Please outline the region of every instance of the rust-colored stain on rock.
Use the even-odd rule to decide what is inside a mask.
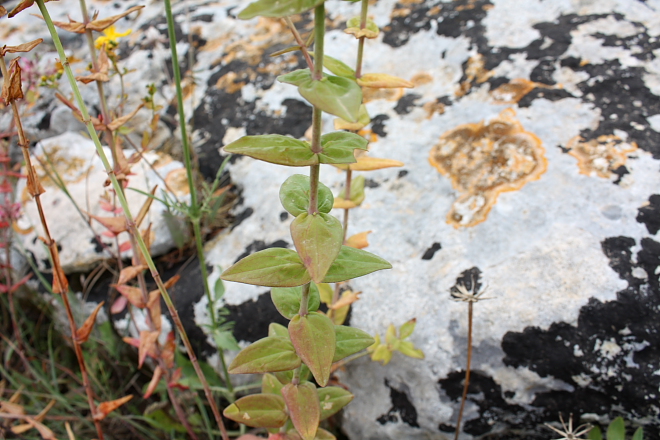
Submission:
[[[447,216],[447,222],[457,228],[474,226],[486,220],[500,193],[520,189],[528,182],[539,179],[546,170],[547,163],[541,141],[537,136],[530,132],[525,131],[520,122],[515,119],[515,111],[507,109],[488,123],[482,122],[461,125],[443,134],[439,142],[431,149],[429,161],[439,172],[450,179],[453,186],[460,194]]]
[[[616,175],[614,171],[621,166],[625,165],[628,155],[636,151],[639,148],[635,142],[628,143],[624,141],[619,137],[615,135],[603,135],[594,140],[586,141],[579,136],[571,139],[568,144],[569,154],[578,160],[578,166],[581,174],[592,176],[593,175],[608,179]]]

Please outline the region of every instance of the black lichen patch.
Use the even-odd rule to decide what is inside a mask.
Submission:
[[[104,247],[103,245],[97,237],[96,236],[91,238],[90,243],[94,245],[94,252],[98,253],[102,253],[104,251]]]
[[[463,271],[457,279],[455,284],[450,290],[451,295],[454,297],[459,291],[458,286],[463,286],[468,292],[472,292],[476,293],[480,291],[482,286],[481,277],[482,271],[477,267],[473,267],[464,271]]]
[[[270,292],[262,293],[255,301],[249,301],[239,305],[227,305],[225,308],[229,310],[228,321],[234,322],[233,335],[239,341],[253,342],[265,337],[268,335],[268,327],[271,322],[275,322],[287,326],[289,321],[281,315],[277,310],[271,300]]]
[[[245,220],[251,216],[254,212],[254,208],[249,207],[237,214],[232,225],[232,230],[238,226]]]
[[[413,93],[409,93],[400,98],[397,104],[394,108],[395,112],[400,115],[404,115],[410,113],[415,106],[416,106],[415,102],[423,96]]]
[[[655,194],[650,196],[649,200],[647,205],[639,208],[636,220],[641,223],[644,223],[649,233],[655,235],[660,229],[660,195]]]
[[[555,323],[547,330],[531,327],[520,333],[510,332],[505,335],[502,346],[506,354],[504,363],[513,367],[526,367],[543,377],[553,377],[561,380],[574,388],[574,392],[554,391],[538,394],[531,405],[543,410],[549,420],[556,411],[571,411],[576,414],[593,413],[611,417],[622,415],[627,419],[656,420],[645,426],[645,433],[651,438],[656,438],[660,432],[659,411],[657,405],[660,378],[655,373],[660,366],[660,293],[656,271],[660,265],[660,244],[650,238],[643,238],[635,260],[631,249],[637,242],[630,237],[612,237],[603,241],[602,246],[613,270],[628,283],[628,287],[618,293],[616,300],[603,303],[593,298],[580,310],[577,327],[564,323]]]
[[[422,260],[431,260],[437,251],[441,249],[441,244],[438,242],[434,242],[424,253],[422,257]]]
[[[398,173],[397,178],[402,178],[406,176],[410,172],[407,170],[400,170]]]
[[[282,211],[279,216],[281,222],[288,220],[289,214],[287,211]]]
[[[244,253],[237,258],[235,262],[251,254],[265,249],[272,248],[288,248],[289,245],[290,244],[283,240],[277,240],[267,245],[264,241],[259,240],[255,240],[249,245],[245,248]]]
[[[385,378],[385,384],[390,390],[390,397],[392,404],[392,406],[388,412],[378,417],[377,420],[381,425],[388,423],[396,423],[399,419],[408,425],[415,428],[420,428],[417,419],[417,410],[410,400],[408,394],[404,391],[398,390],[390,385],[389,381]]]
[[[371,120],[371,130],[379,136],[383,138],[387,136],[387,132],[385,130],[385,121],[390,119],[389,115],[382,114],[378,114],[380,115],[374,116]]]
[[[504,398],[501,387],[491,378],[477,371],[472,371],[468,391],[468,400],[479,407],[479,417],[465,421],[463,431],[469,434],[477,436],[489,433],[496,422],[511,424],[516,424],[519,413],[526,411],[521,407],[514,404],[508,404]],[[439,386],[451,400],[459,404],[461,399],[464,385],[465,371],[450,373],[447,378],[438,381]],[[439,430],[444,431],[456,429],[447,425],[440,425]]]

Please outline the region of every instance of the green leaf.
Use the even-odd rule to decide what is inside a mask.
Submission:
[[[171,416],[161,409],[160,409],[146,415],[146,421],[154,427],[158,429],[166,432],[170,432],[172,431],[185,434],[187,432],[185,427],[180,423],[173,419]]]
[[[343,229],[340,221],[335,217],[329,214],[319,213],[312,215],[303,212],[291,224],[290,229],[292,238],[297,251],[311,278],[316,282],[321,282],[341,249],[343,238]]]
[[[291,341],[277,337],[267,337],[255,342],[241,351],[229,366],[229,372],[233,374],[258,373],[274,372],[291,370],[296,368],[300,365],[301,361],[297,354]]]
[[[356,131],[360,130],[366,126],[371,122],[371,119],[365,105],[361,104],[358,116],[358,120],[355,122],[347,122],[340,118],[335,120],[335,129],[349,130]]]
[[[217,301],[221,299],[224,295],[225,291],[224,284],[220,278],[215,282],[214,287],[214,301]]]
[[[269,248],[250,255],[242,259],[223,272],[221,276],[223,280],[270,287],[293,287],[305,284],[311,280],[310,276],[297,253],[292,250],[280,248]]]
[[[334,289],[329,284],[325,283],[322,283],[317,285],[318,288],[321,301],[322,302],[329,306],[332,302],[333,297],[334,293]]]
[[[291,382],[293,378],[294,371],[292,370],[282,372],[275,372],[274,374],[278,379],[281,383],[286,384]],[[301,367],[300,378],[301,382],[309,379],[311,373],[310,372],[308,367],[303,363]],[[287,334],[288,336],[288,329]]]
[[[406,356],[417,359],[424,359],[425,357],[424,352],[421,350],[416,348],[412,342],[408,341],[399,341],[396,347],[396,351],[397,350]]]
[[[607,434],[607,440],[625,440],[625,423],[623,417],[617,417],[612,421],[608,427]]]
[[[317,432],[316,436],[314,440],[337,440],[335,436],[331,433],[321,428],[319,428]],[[351,1],[353,0],[348,0]]]
[[[635,432],[633,436],[632,440],[643,440],[644,436],[643,435],[643,428],[641,427],[639,427]]]
[[[250,4],[242,11],[238,14],[238,18],[247,20],[257,16],[270,17],[284,17],[302,13],[321,4],[325,0],[259,0]]]
[[[336,344],[335,353],[332,362],[336,362],[362,350],[374,344],[375,341],[373,337],[367,333],[359,329],[347,326],[340,325],[335,326],[336,340]]]
[[[285,385],[282,389],[282,395],[288,409],[290,418],[296,430],[304,440],[314,440],[320,420],[320,407],[316,387],[311,382],[305,382],[297,385],[291,384]]]
[[[262,379],[262,393],[267,394],[275,394],[280,395],[281,390],[284,385],[279,381],[275,375],[269,373],[265,373]]]
[[[416,318],[413,318],[402,325],[399,330],[399,339],[403,340],[410,336],[411,336],[414,331],[416,324]]]
[[[340,164],[355,163],[356,161],[354,154],[354,149],[367,150],[368,141],[360,135],[353,133],[339,131],[326,134],[321,137],[321,144],[323,148],[322,152],[318,155],[320,163],[333,164]]]
[[[298,140],[287,136],[273,134],[269,135],[245,136],[235,141],[224,147],[224,150],[229,153],[245,155],[256,159],[275,164],[290,166],[306,166],[318,164],[318,158],[312,151],[310,146],[307,142]]]
[[[348,78],[355,79],[356,72],[350,67],[344,63],[334,58],[324,54],[323,61],[324,67],[326,68],[335,75]]]
[[[326,385],[330,376],[332,360],[334,356],[336,339],[335,336],[334,326],[331,320],[326,316],[317,312],[312,312],[303,317],[297,315],[290,321],[288,329],[290,337],[297,354],[309,368],[317,382],[322,387]]]
[[[284,208],[292,215],[297,216],[308,211],[309,207],[310,193],[310,180],[309,176],[296,174],[289,177],[281,186],[279,193],[280,200]],[[330,189],[319,181],[318,192],[318,208],[320,212],[327,213],[331,210],[334,202],[334,198]]]
[[[237,342],[231,331],[223,330],[217,328],[212,330],[212,333],[216,347],[217,347],[223,350],[241,350]]]
[[[184,355],[180,352],[175,353],[176,365],[182,368],[182,375],[183,377],[180,382],[184,385],[196,389],[204,389],[197,375],[194,367],[191,361]],[[213,367],[207,363],[199,360],[199,364],[210,386],[225,386],[225,384]]]
[[[354,81],[346,78],[335,76],[326,76],[320,80],[314,80],[312,83],[299,86],[299,91],[302,96],[313,105],[325,112],[339,117],[350,122],[356,122],[358,119],[360,106],[362,102],[362,91],[359,85]]]
[[[287,319],[292,319],[295,315],[299,313],[302,296],[302,286],[290,288],[273,288],[271,291],[271,298],[278,311]],[[314,283],[311,283],[310,288],[308,306],[308,311],[317,311],[320,305],[320,300],[318,288]]]
[[[588,436],[589,440],[603,440],[602,437],[602,433],[599,427],[595,426],[589,431]]]
[[[241,398],[229,406],[223,411],[223,415],[228,418],[239,423],[242,423],[248,426],[258,428],[278,428],[282,426],[286,423],[288,416],[286,412],[284,399],[281,396],[272,394],[253,394]]]
[[[342,408],[352,401],[354,397],[349,391],[339,387],[328,387],[317,390],[321,409],[321,420],[324,420],[338,412]]]
[[[285,338],[286,340],[290,340],[289,339],[288,329],[284,326],[280,324],[274,322],[269,324],[268,332],[268,336],[271,337],[278,337]]]
[[[323,281],[325,283],[334,283],[344,281],[366,275],[375,271],[392,268],[391,264],[385,260],[373,254],[366,251],[353,248],[346,246],[342,246],[341,251],[328,271]]]
[[[361,174],[353,178],[350,189],[350,200],[354,203],[359,206],[363,202],[365,198],[364,188],[365,188],[365,176]],[[344,188],[340,193],[338,197],[342,199],[346,199],[345,192]]]
[[[324,74],[322,79],[318,80],[314,80],[309,69],[302,69],[278,77],[278,81],[291,84],[298,86],[299,93],[309,102],[323,111],[332,114],[350,122],[354,122],[358,120],[360,106],[362,103],[362,91],[359,85],[353,80],[343,77],[327,75]]]

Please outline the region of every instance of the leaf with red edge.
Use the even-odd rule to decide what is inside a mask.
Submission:
[[[81,344],[87,341],[90,335],[94,325],[97,316],[104,304],[104,301],[100,302],[81,327],[77,329],[76,334],[76,341]]]
[[[127,251],[131,250],[132,246],[131,242],[129,241],[125,241],[119,245],[118,251],[121,253],[127,252]]]
[[[301,260],[315,283],[320,283],[340,251],[343,240],[343,229],[340,221],[332,215],[319,212],[315,214],[302,213],[291,223],[290,230],[293,241]]]
[[[168,388],[178,388],[182,390],[186,390],[190,388],[189,387],[181,384],[180,381],[182,377],[182,368],[180,367],[176,369],[172,375],[168,384]]]
[[[285,408],[284,400],[281,396],[272,394],[253,394],[241,398],[223,410],[223,415],[232,420],[252,427],[263,428],[278,428],[284,425],[288,418]]]
[[[163,375],[163,371],[161,367],[157,366],[154,371],[152,378],[143,396],[146,400],[152,395],[161,379]]]
[[[140,334],[139,355],[138,366],[140,369],[144,361],[149,353],[157,354],[157,340],[160,332],[154,331],[141,331]]]
[[[296,385],[292,383],[286,385],[281,389],[282,396],[285,402],[292,422],[298,433],[302,436],[303,440],[314,440],[319,424],[321,411],[316,387],[310,382],[306,382]]]
[[[94,415],[94,419],[99,421],[105,419],[107,415],[118,408],[125,403],[132,399],[133,395],[129,395],[122,398],[110,401],[104,402],[98,405],[96,414]]]
[[[324,387],[328,382],[331,370],[331,366],[335,351],[336,338],[335,335],[335,327],[333,323],[327,316],[317,312],[311,312],[303,317],[296,315],[290,322],[288,327],[290,337],[297,354],[309,368],[317,382],[320,386]]]

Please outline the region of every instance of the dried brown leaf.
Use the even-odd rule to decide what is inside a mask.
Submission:
[[[81,34],[85,33],[85,24],[77,21],[73,20],[69,16],[69,22],[53,21],[54,25],[64,30],[75,33]]]
[[[0,6],[0,18],[5,16],[8,13],[6,9],[2,6]]]
[[[21,44],[16,46],[5,46],[0,49],[0,55],[4,57],[7,53],[11,53],[28,52],[30,51],[44,40],[40,38],[30,42]]]
[[[53,293],[58,294],[62,294],[68,292],[68,281],[66,276],[61,266],[60,258],[59,257],[59,253],[56,242],[53,239],[48,245],[53,265],[53,280],[52,289]]]
[[[357,291],[359,292],[354,292],[350,290],[345,290],[347,291],[342,292],[341,298],[335,303],[328,307],[333,310],[337,310],[349,305],[359,300],[359,295],[363,292]]]
[[[362,249],[369,246],[368,239],[368,235],[373,231],[367,231],[352,235],[347,239],[345,245],[351,247],[358,249]]]
[[[362,75],[357,81],[360,86],[374,88],[413,88],[414,84],[404,79],[387,74],[379,73],[370,73]]]
[[[97,65],[97,70],[93,70],[91,75],[86,76],[82,76],[76,77],[76,81],[77,80],[86,84],[94,81],[107,82],[110,80],[108,75],[109,69],[109,60],[107,55],[107,51],[103,48],[100,50]]]
[[[43,440],[57,440],[52,430],[47,427],[41,423],[37,421],[27,417],[26,422],[28,423],[38,431]]]
[[[25,413],[24,407],[21,405],[11,402],[4,401],[0,401],[0,409],[4,412],[14,415],[24,415]]]
[[[135,116],[140,109],[141,109],[144,104],[142,102],[135,110],[128,114],[115,119],[111,123],[107,125],[107,128],[112,131],[116,130]]]
[[[122,285],[114,284],[110,286],[113,287],[123,296],[126,297],[129,302],[136,307],[141,308],[145,308],[146,304],[143,297],[141,289],[126,285]]]
[[[133,12],[137,11],[143,8],[145,6],[134,6],[124,12],[120,14],[116,15],[103,19],[98,20],[94,20],[87,24],[86,28],[89,29],[100,32],[104,30],[112,25],[120,19],[128,15]]]
[[[98,405],[96,414],[94,416],[94,420],[103,420],[110,413],[125,403],[132,399],[133,395],[129,395],[122,398],[111,401],[104,402]]]
[[[157,366],[154,371],[152,378],[144,394],[144,399],[148,399],[152,395],[161,379],[163,375],[163,371],[161,367]]]
[[[160,294],[160,290],[154,290],[149,293],[149,299],[147,305],[150,315],[152,321],[155,328],[160,331],[162,326]]]
[[[147,197],[138,214],[135,219],[135,223],[138,228],[146,216],[149,210],[154,199],[151,197]],[[153,197],[155,194],[158,186],[154,186],[150,193]]]
[[[92,218],[98,222],[111,232],[116,235],[127,230],[126,221],[125,216],[109,217],[102,217],[88,214],[90,218]]]
[[[18,62],[20,58],[19,56],[11,61],[9,69],[9,77],[4,80],[2,88],[2,99],[8,104],[14,100],[23,98],[23,93],[21,83],[21,68]]]
[[[15,15],[28,8],[34,4],[34,0],[23,0],[10,12],[8,16],[9,18],[13,18]]]
[[[367,156],[360,156],[355,163],[349,164],[336,164],[335,167],[346,170],[349,169],[353,171],[370,171],[394,167],[401,167],[405,165],[403,162],[391,159],[378,158]]]
[[[83,325],[76,331],[76,339],[79,344],[81,344],[87,341],[90,335],[94,325],[98,313],[101,309],[104,304],[103,300],[102,302],[98,304],[94,310],[90,315],[85,321]]]
[[[153,354],[157,353],[157,339],[160,333],[156,331],[140,331],[140,342],[138,360],[138,368],[142,368],[141,367],[148,354]]]
[[[117,284],[124,284],[128,282],[134,278],[140,273],[149,267],[145,265],[139,265],[137,266],[130,266],[126,267],[121,270]]]

